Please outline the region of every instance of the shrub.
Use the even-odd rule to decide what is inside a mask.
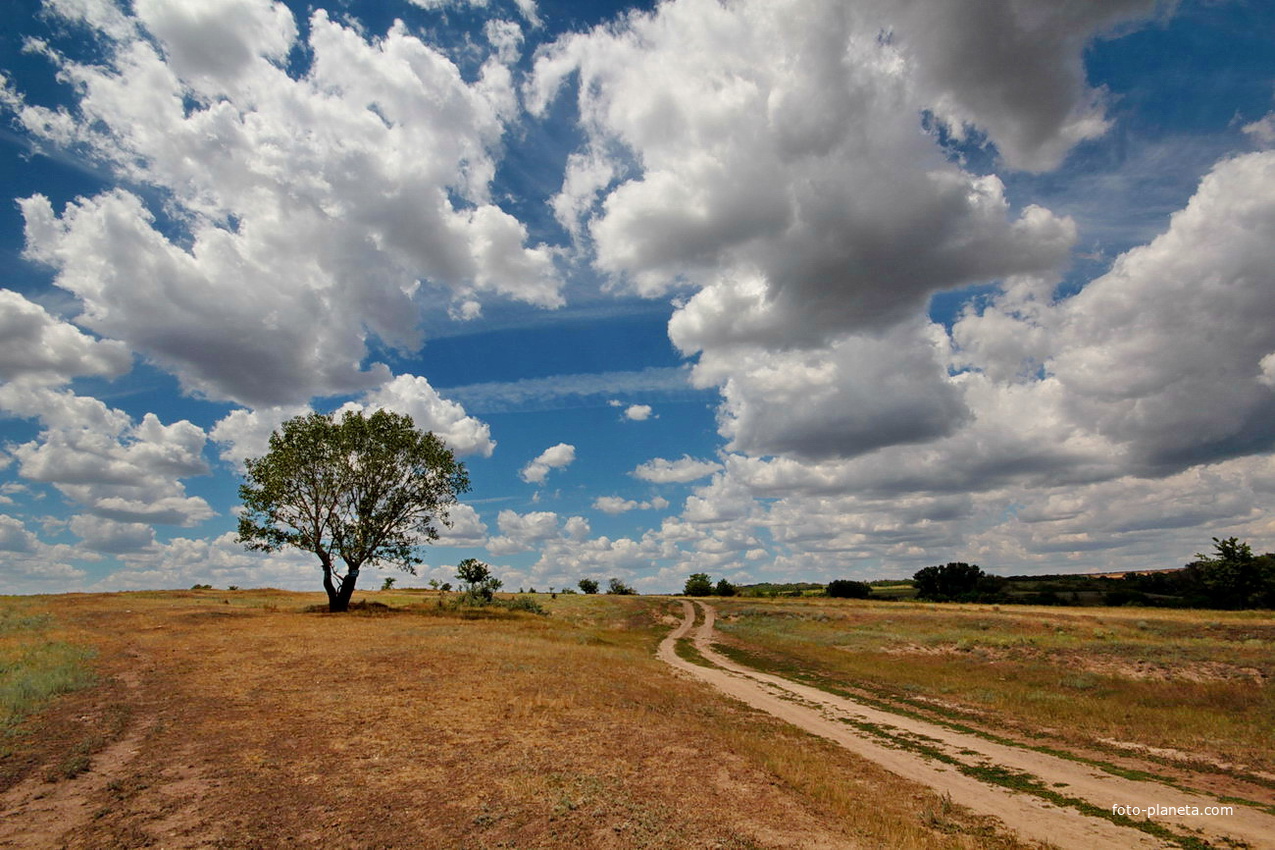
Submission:
[[[600,586],[597,580],[590,578],[583,578],[577,583],[581,591],[586,594],[594,594],[598,593]]]
[[[713,595],[721,597],[731,597],[736,595],[737,591],[736,587],[726,579],[722,577],[713,589]]]
[[[523,611],[544,616],[549,616],[549,611],[542,606],[539,602],[529,596],[521,595],[508,600],[500,600],[495,603],[511,611]]]

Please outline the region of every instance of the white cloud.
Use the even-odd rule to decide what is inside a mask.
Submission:
[[[524,482],[540,484],[544,482],[550,470],[564,468],[575,461],[575,447],[569,444],[560,443],[546,449],[519,472],[520,476]]]
[[[490,458],[496,444],[491,438],[489,425],[465,414],[462,404],[442,398],[425,377],[403,374],[364,395],[363,402],[346,404],[342,409],[386,409],[411,416],[417,428],[432,432],[446,443],[449,448],[460,455],[478,454]]]
[[[1187,206],[1173,216],[1168,232],[1118,258],[1110,271],[1072,297],[1052,304],[1027,290],[1008,293],[982,313],[965,316],[953,329],[965,364],[979,368],[1007,394],[1017,384],[1023,408],[1048,409],[1062,427],[1107,444],[1106,455],[1130,473],[1164,474],[1229,456],[1269,450],[1275,443],[1275,399],[1265,382],[1267,357],[1275,350],[1275,203],[1275,152],[1261,152],[1222,161],[1203,180]]]
[[[1028,112],[1008,90],[1057,92],[1025,135],[1005,129],[1024,159],[1049,146],[1063,148],[1085,135],[1090,93],[1074,77],[1086,39],[1113,21],[1113,14],[1052,15],[1049,3],[1021,4],[1038,18],[1001,3],[980,3],[854,4],[807,0],[719,3],[684,0],[625,18],[625,23],[562,39],[538,57],[529,103],[542,110],[569,73],[579,72],[579,109],[589,138],[585,149],[570,161],[556,208],[589,249],[599,270],[649,296],[682,286],[695,290],[670,323],[670,335],[684,353],[750,343],[769,347],[812,346],[850,331],[897,323],[918,312],[933,291],[1014,274],[1047,272],[1062,265],[1074,239],[1074,224],[1037,207],[1011,211],[998,177],[971,175],[945,160],[935,141],[918,130],[919,112],[963,100],[920,84],[926,72],[906,46],[908,28],[939,4],[970,41],[989,26],[977,10],[996,14],[994,26],[1020,49],[1060,41],[1054,62],[1022,67],[1000,56],[986,61],[976,91],[994,81],[1003,87],[973,113],[997,117]],[[976,44],[964,44],[952,61],[967,64],[982,55]],[[1065,35],[1038,25],[1067,23]],[[1067,122],[1073,107],[1087,116]]]
[[[131,356],[126,346],[118,341],[94,339],[68,323],[56,319],[41,306],[10,290],[0,288],[0,379],[35,384],[62,384],[74,377],[94,375],[117,378],[131,369]]]
[[[262,59],[278,64],[285,60],[297,37],[297,26],[285,4],[260,0],[203,0],[196,4],[170,0],[136,0],[134,10],[141,25],[159,41],[165,58],[173,73],[202,95],[213,98],[223,94],[245,94],[239,82],[253,73],[254,65]]]
[[[721,465],[715,462],[698,460],[685,455],[677,460],[669,460],[662,458],[655,458],[636,467],[631,474],[639,479],[653,483],[685,483],[709,476],[721,469]]]
[[[793,455],[810,458],[849,457],[888,445],[928,442],[955,431],[972,416],[957,385],[949,377],[946,369],[947,339],[941,328],[914,321],[871,336],[846,335],[816,350],[770,351],[757,347],[705,351],[695,369],[694,380],[701,386],[720,385],[724,400],[719,410],[720,433],[730,439],[726,449],[757,455]]]
[[[73,517],[70,523],[70,530],[81,538],[83,546],[92,551],[102,553],[118,554],[143,550],[151,546],[155,539],[154,529],[148,524],[136,522],[121,522],[85,514]]]
[[[449,519],[452,527],[438,526],[439,538],[434,545],[439,546],[480,546],[487,540],[488,528],[471,505],[460,503],[449,508]]]
[[[73,109],[55,112],[6,96],[19,121],[36,141],[89,158],[134,186],[153,187],[167,198],[167,218],[179,232],[162,229],[138,193],[116,188],[58,210],[40,194],[22,201],[29,257],[55,268],[57,284],[81,300],[83,327],[122,342],[178,376],[186,390],[255,406],[299,404],[314,396],[365,391],[391,379],[384,365],[366,363],[369,335],[408,351],[419,345],[418,313],[434,304],[470,304],[492,295],[549,307],[563,303],[551,249],[527,244],[526,228],[488,198],[500,139],[517,106],[509,70],[492,58],[472,83],[441,53],[397,25],[381,38],[371,38],[316,11],[306,47],[314,60],[304,76],[291,78],[279,62],[295,45],[297,27],[283,4],[224,0],[205,10],[169,0],[149,0],[137,6],[138,20],[85,13],[79,19],[119,29],[122,20],[157,39],[131,37],[104,43],[101,64],[81,64],[52,54],[79,97]]]
[[[661,497],[656,497],[648,501],[637,501],[614,496],[603,496],[595,499],[592,506],[595,509],[611,515],[616,515],[635,510],[661,510],[668,507],[669,501]]]
[[[281,588],[299,590],[318,590],[321,586],[321,574],[317,560],[310,554],[291,549],[269,554],[248,551],[236,541],[235,533],[227,532],[215,537],[198,539],[178,537],[164,543],[158,543],[140,551],[120,555],[126,568],[112,573],[91,587],[96,591],[111,591],[156,588],[188,587],[196,583],[205,583],[220,587],[231,585]]]
[[[192,526],[215,515],[204,498],[187,496],[181,478],[208,474],[209,468],[202,455],[206,437],[202,430],[185,419],[167,426],[149,412],[136,424],[124,412],[112,409],[96,399],[80,397],[71,392],[9,384],[0,386],[0,409],[17,416],[40,419],[44,427],[37,439],[9,448],[19,463],[18,473],[28,480],[52,484],[63,494],[97,516],[126,523],[156,523]]]
[[[87,572],[72,563],[101,559],[96,553],[81,551],[65,544],[49,544],[27,529],[23,521],[15,517],[0,514],[0,581],[8,592],[33,593],[64,592],[81,588]]]
[[[269,438],[288,419],[309,414],[313,410],[307,405],[233,410],[215,424],[209,431],[209,438],[221,445],[220,458],[233,466],[241,473],[245,471],[244,460],[263,457],[269,451]]]
[[[643,404],[634,404],[627,407],[624,412],[624,417],[631,421],[645,421],[652,417],[652,410],[651,406]]]
[[[543,547],[551,541],[580,539],[589,533],[589,525],[583,517],[571,517],[561,523],[558,513],[547,511],[538,511],[521,514],[511,510],[503,510],[498,514],[497,523],[501,534],[486,540],[486,548],[492,555],[499,556],[529,551]]]
[[[0,552],[19,553],[26,553],[34,551],[38,542],[36,535],[26,529],[24,524],[20,519],[0,513]]]
[[[485,9],[492,5],[491,0],[409,0],[413,5],[430,10],[443,10],[452,6],[468,6],[476,8]],[[512,4],[524,18],[531,27],[538,27],[542,25],[536,0],[512,0]]]
[[[462,456],[476,454],[489,458],[496,444],[491,438],[489,426],[467,415],[460,404],[442,398],[424,377],[405,374],[365,393],[360,402],[348,402],[337,411],[386,409],[411,416],[416,427],[434,433],[453,451]],[[234,409],[214,425],[208,435],[222,447],[220,458],[243,472],[243,459],[261,457],[268,451],[269,438],[286,420],[314,412],[309,405]]]

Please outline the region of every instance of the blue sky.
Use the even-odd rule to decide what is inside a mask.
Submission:
[[[459,559],[481,557],[514,589],[620,577],[645,592],[675,591],[692,571],[743,582],[906,576],[927,564],[966,559],[1001,575],[1178,566],[1218,536],[1240,535],[1262,551],[1275,546],[1275,12],[1259,2],[881,0],[852,4],[811,0],[687,0],[645,5],[487,0],[288,4],[258,0],[18,0],[0,41],[0,486],[0,593],[228,585],[315,588],[319,573],[305,554],[251,554],[233,541],[238,468],[285,418],[310,410],[391,407],[441,435],[469,467],[474,486],[413,584],[452,579]]]

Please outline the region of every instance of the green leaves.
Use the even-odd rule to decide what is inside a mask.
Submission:
[[[366,417],[361,411],[346,411],[338,422],[334,415],[313,414],[292,418],[271,436],[267,455],[246,461],[247,477],[239,492],[245,510],[239,520],[238,540],[252,550],[274,551],[289,545],[318,555],[326,573],[338,571],[338,558],[352,578],[364,564],[386,563],[414,573],[417,546],[438,539],[438,524],[448,525],[448,509],[470,486],[465,468],[433,433],[417,431],[410,416],[379,410]]]

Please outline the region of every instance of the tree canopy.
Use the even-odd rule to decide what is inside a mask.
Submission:
[[[271,437],[265,457],[246,460],[246,481],[238,490],[245,509],[239,519],[238,540],[250,549],[271,552],[290,546],[317,555],[331,612],[347,611],[361,569],[366,565],[388,564],[415,575],[418,546],[438,539],[438,525],[449,526],[448,508],[470,487],[466,469],[434,434],[417,430],[410,416],[379,410],[366,417],[361,411],[348,411],[340,418],[316,413],[287,420]]]
[[[693,573],[687,578],[684,588],[684,595],[691,596],[708,596],[712,594],[713,586],[709,575],[704,573]]]
[[[1000,580],[986,575],[979,566],[961,562],[951,562],[943,565],[928,566],[916,572],[913,578],[918,598],[933,601],[975,601],[980,593],[993,594],[999,589],[998,584]]]
[[[865,599],[870,597],[872,588],[868,583],[864,582],[845,579],[838,579],[828,583],[825,590],[826,595],[833,598],[846,598]]]

